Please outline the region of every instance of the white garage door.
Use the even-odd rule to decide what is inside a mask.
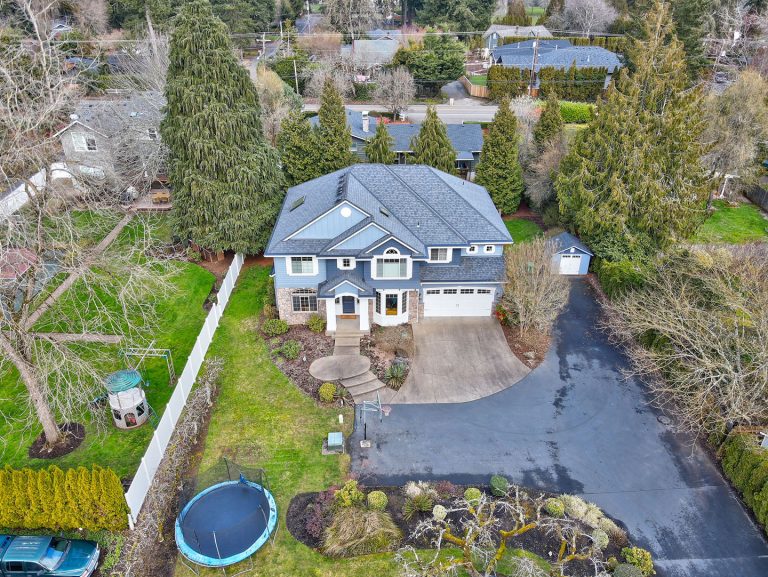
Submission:
[[[560,257],[560,274],[567,275],[575,275],[579,274],[581,262],[581,255],[569,254],[562,254]]]
[[[490,316],[494,297],[495,289],[491,288],[461,287],[452,287],[439,289],[426,289],[424,296],[424,317],[457,316]]]

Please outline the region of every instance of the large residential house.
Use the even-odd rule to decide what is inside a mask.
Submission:
[[[561,39],[551,39],[537,40],[533,39],[495,47],[490,53],[490,64],[522,69],[534,72],[534,82],[532,87],[535,93],[539,86],[538,72],[544,68],[553,68],[567,71],[572,65],[578,69],[587,68],[603,68],[607,70],[604,82],[603,88],[607,88],[613,75],[623,65],[618,55],[602,47],[596,46],[574,46],[569,40]]]
[[[291,324],[305,323],[313,313],[325,316],[329,333],[334,333],[340,319],[353,319],[359,331],[369,331],[372,323],[385,326],[416,322],[423,317],[489,316],[502,292],[505,279],[504,246],[513,242],[486,189],[425,165],[356,164],[289,189],[264,256],[274,257],[274,278],[279,316]]]
[[[446,132],[456,153],[456,167],[460,176],[471,179],[474,175],[475,167],[479,161],[483,143],[483,136],[482,127],[478,124],[446,124]],[[354,152],[365,162],[366,158],[364,147],[367,141],[371,139],[376,131],[378,119],[367,113],[346,109],[347,124],[351,131]],[[396,155],[396,164],[408,164],[412,156],[411,141],[420,132],[421,124],[417,123],[404,124],[396,123],[386,123],[386,127],[394,142],[392,150]],[[310,123],[315,127],[319,122],[319,118],[315,116],[310,118]]]
[[[157,156],[159,148],[159,127],[165,102],[163,96],[157,93],[147,92],[125,98],[107,99],[83,99],[78,102],[68,124],[56,133],[63,148],[65,162],[73,174],[102,178],[120,173],[125,169],[119,164],[127,162],[152,165]],[[147,175],[151,178],[156,175]]]
[[[553,37],[549,30],[544,26],[539,25],[531,26],[520,26],[510,25],[492,24],[482,35],[485,49],[491,50],[499,46],[504,38],[540,38],[544,39]]]

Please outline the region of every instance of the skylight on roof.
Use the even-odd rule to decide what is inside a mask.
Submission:
[[[386,208],[382,207],[381,206],[379,210],[381,214],[387,217],[390,217],[391,215],[389,211]]]
[[[305,201],[306,197],[302,196],[294,201],[291,205],[289,212],[292,211],[302,205]]]

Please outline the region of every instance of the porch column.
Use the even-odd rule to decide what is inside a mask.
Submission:
[[[360,330],[362,331],[366,331],[370,330],[369,313],[369,299],[365,298],[366,299],[361,298],[359,306]]]
[[[336,332],[336,307],[334,297],[329,299],[325,299],[326,305],[326,318],[327,324],[326,329],[327,331]]]

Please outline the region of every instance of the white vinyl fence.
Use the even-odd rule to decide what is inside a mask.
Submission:
[[[180,416],[195,382],[221,317],[227,304],[245,259],[242,254],[236,254],[217,296],[217,302],[213,305],[199,334],[196,342],[156,429],[138,469],[126,494],[126,500],[130,510],[131,525],[137,519],[146,496]]]

